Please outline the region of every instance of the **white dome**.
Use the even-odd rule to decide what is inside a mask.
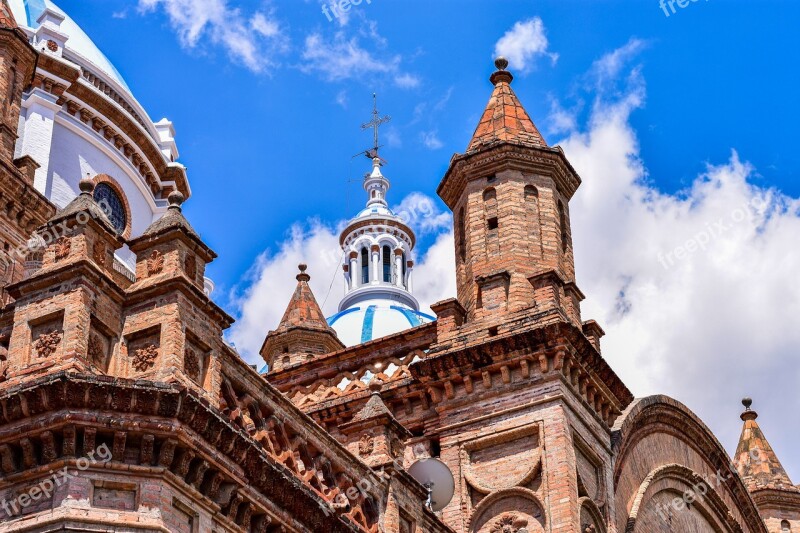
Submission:
[[[61,30],[69,36],[65,49],[76,54],[100,70],[130,94],[130,90],[122,76],[108,59],[74,20],[50,0],[8,0],[18,25],[35,29],[38,25],[37,20],[46,7],[64,16],[65,20],[61,24]]]
[[[360,344],[433,321],[435,318],[398,303],[390,303],[385,301],[375,300],[362,302],[357,305],[344,310],[327,319],[330,326],[334,328],[339,339],[347,346],[352,346]]]

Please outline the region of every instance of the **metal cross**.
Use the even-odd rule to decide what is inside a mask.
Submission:
[[[377,106],[377,97],[375,93],[373,93],[374,106],[372,114],[374,118],[369,122],[361,125],[363,131],[372,127],[374,131],[374,140],[373,157],[377,156],[379,147],[379,127],[384,124],[390,121],[391,117],[387,115],[381,118]]]

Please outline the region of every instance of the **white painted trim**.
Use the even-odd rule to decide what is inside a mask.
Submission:
[[[137,187],[140,191],[151,209],[154,213],[166,210],[157,205],[152,192],[131,161],[118,151],[116,148],[109,145],[105,138],[98,134],[92,129],[70,115],[66,113],[57,113],[54,122],[66,128],[88,142],[113,160],[119,167],[128,171],[128,177]]]

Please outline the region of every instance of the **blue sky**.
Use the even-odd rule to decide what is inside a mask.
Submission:
[[[416,286],[425,304],[452,294],[451,247],[448,212],[434,194],[451,156],[466,146],[492,89],[488,81],[497,48],[510,52],[516,92],[550,144],[561,143],[585,181],[571,206],[577,253],[578,282],[588,297],[583,318],[596,318],[607,331],[603,353],[637,396],[662,391],[685,402],[710,424],[730,450],[739,434],[739,397],[753,395],[764,430],[796,483],[800,481],[800,459],[792,440],[800,419],[797,313],[800,309],[798,232],[800,228],[800,152],[796,147],[800,105],[796,97],[800,57],[796,34],[800,4],[788,1],[699,0],[666,16],[656,0],[604,1],[464,1],[366,0],[350,10],[348,18],[329,21],[317,0],[260,2],[241,0],[61,0],[58,4],[81,25],[116,66],[154,120],[166,116],[175,122],[182,163],[187,164],[194,197],[185,205],[187,216],[221,257],[208,270],[218,287],[215,298],[240,320],[230,334],[245,357],[255,360],[259,343],[283,311],[298,260],[308,260],[317,297],[329,311],[337,303],[336,226],[363,205],[359,177],[370,168],[366,159],[351,157],[370,145],[371,137],[358,127],[370,117],[372,92],[378,92],[380,110],[394,118],[383,132],[391,201],[424,213],[414,224],[421,236]],[[704,231],[711,241],[681,260],[675,250],[691,241],[705,241]]]

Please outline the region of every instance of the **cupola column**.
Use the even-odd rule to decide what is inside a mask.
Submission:
[[[395,285],[402,288],[404,286],[403,271],[403,252],[401,248],[394,249],[395,259]]]
[[[358,273],[358,253],[354,251],[351,251],[349,256],[350,270],[350,290],[353,290],[359,287],[360,283],[360,279]]]
[[[380,261],[380,247],[377,245],[372,245],[371,249],[372,275],[371,284],[378,284],[380,281],[379,271]]]

